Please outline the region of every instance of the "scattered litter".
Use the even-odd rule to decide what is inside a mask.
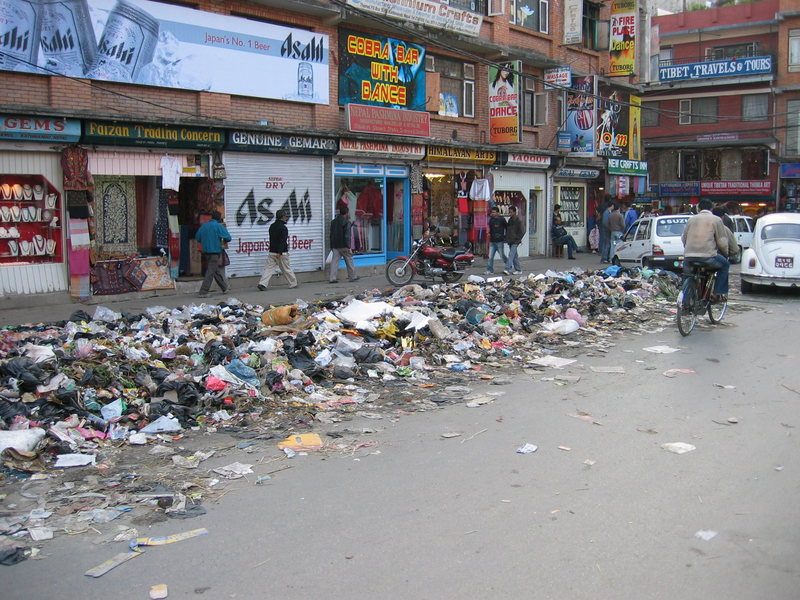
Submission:
[[[727,420],[728,423],[735,424],[739,423],[739,419],[736,417],[729,417]]]
[[[782,471],[784,470],[784,466],[776,466],[775,469],[775,471]]]
[[[289,436],[278,444],[278,448],[282,450],[287,449],[291,449],[295,451],[313,451],[322,449],[324,445],[319,435],[315,433],[309,434],[295,434]]]
[[[646,347],[642,349],[652,353],[663,354],[667,354],[677,352],[681,349],[667,346],[663,345],[658,345],[656,346]]]
[[[460,437],[462,434],[458,432],[446,432],[441,434],[441,437],[447,439],[451,438]]]
[[[587,459],[582,463],[588,467],[591,467],[595,465],[596,463],[596,461],[588,459]]]
[[[716,387],[727,390],[731,391],[736,389],[736,386],[717,383],[712,384]]]
[[[56,463],[54,465],[55,468],[66,468],[90,465],[94,465],[96,459],[95,455],[80,454],[72,453],[58,455]]]
[[[40,541],[52,539],[54,535],[52,528],[46,527],[28,527],[28,533],[30,537],[33,541]]]
[[[572,364],[578,361],[574,359],[568,359],[550,355],[530,361],[534,364],[546,367],[558,368],[562,368],[571,364]]]
[[[97,566],[85,572],[85,575],[91,577],[98,578],[125,562],[141,555],[141,552],[134,550],[130,550],[130,551],[118,554]]]
[[[244,475],[253,473],[251,464],[244,464],[239,462],[235,462],[225,466],[213,469],[213,472],[218,474],[228,479],[237,479],[243,477]]]
[[[674,378],[678,374],[694,374],[696,371],[689,369],[682,369],[675,368],[671,369],[668,369],[661,374],[670,378]]]
[[[694,537],[700,539],[704,541],[710,541],[718,535],[718,531],[708,530],[700,530],[695,533]]]
[[[538,450],[538,446],[530,443],[526,443],[522,446],[516,449],[516,453],[524,454],[528,454],[536,452]]]
[[[571,451],[572,449],[573,448],[561,445],[556,448],[563,451]]]
[[[168,597],[168,586],[165,584],[159,584],[151,586],[149,593],[149,597],[153,600],[161,600]]]
[[[590,366],[590,369],[594,372],[598,373],[617,374],[625,374],[625,369],[621,366]]]
[[[204,528],[200,528],[166,536],[154,537],[137,538],[129,543],[130,550],[134,550],[139,547],[144,546],[161,546],[208,534],[208,530]]]
[[[581,411],[576,411],[576,414],[569,414],[568,416],[575,418],[597,425],[601,425],[603,423],[597,420],[588,413]]]
[[[661,445],[662,448],[670,452],[677,454],[684,454],[695,450],[696,448],[694,445],[686,443],[680,442],[675,442],[671,443],[666,443]]]

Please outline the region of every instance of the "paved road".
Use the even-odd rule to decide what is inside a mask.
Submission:
[[[139,599],[156,583],[169,584],[170,598],[307,599],[615,599],[796,599],[800,588],[800,506],[798,502],[800,367],[796,338],[800,316],[797,295],[759,295],[746,297],[749,310],[732,312],[721,327],[703,327],[682,339],[671,323],[644,335],[627,335],[608,354],[575,352],[578,362],[560,373],[580,375],[580,381],[560,386],[546,379],[556,371],[533,375],[515,371],[513,385],[495,387],[471,381],[474,388],[507,393],[493,402],[474,409],[459,405],[391,420],[350,422],[337,427],[380,429],[362,439],[379,443],[351,454],[308,456],[267,464],[281,454],[267,442],[251,455],[238,450],[209,460],[208,466],[263,460],[256,475],[287,465],[265,486],[242,480],[203,516],[191,521],[160,523],[143,535],[163,535],[197,527],[209,528],[208,536],[153,549],[95,581],[82,573],[124,549],[124,544],[93,544],[91,534],[58,538],[46,546],[45,559],[3,568],[3,598]],[[661,449],[667,442],[689,442],[697,449],[682,456]],[[642,349],[656,344],[680,348],[673,354],[653,354]],[[624,375],[592,372],[590,366],[624,366]],[[524,455],[514,451],[525,442],[539,445],[536,453]],[[601,425],[569,416],[578,410],[591,414]],[[718,532],[709,542],[694,536],[701,529]],[[665,377],[668,368],[695,371]],[[443,438],[445,432],[462,432],[461,437]]]

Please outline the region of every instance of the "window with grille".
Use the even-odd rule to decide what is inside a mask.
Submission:
[[[659,102],[644,102],[642,105],[641,115],[643,127],[655,126],[659,125]]]
[[[583,6],[583,21],[582,25],[583,33],[582,45],[587,48],[592,49],[597,49],[601,46],[599,37],[600,11],[600,5],[588,1],[584,1]]]
[[[720,60],[736,58],[758,56],[759,50],[759,41],[753,41],[746,43],[712,47],[706,49],[706,60]]]
[[[786,142],[786,148],[787,154],[794,155],[800,155],[800,100],[789,100],[787,103],[787,119]]]
[[[712,124],[717,122],[718,112],[718,99],[715,97],[703,98],[684,99],[680,100],[679,109],[680,114],[679,119],[679,124],[683,125],[692,124]]]
[[[449,0],[449,6],[465,9],[483,15],[487,15],[488,0]]]
[[[748,94],[742,96],[742,121],[763,121],[768,119],[768,114],[769,98],[768,94]]]
[[[542,33],[549,33],[549,4],[550,0],[510,0],[509,6],[510,10],[509,22],[528,29]]]
[[[788,61],[789,71],[794,72],[800,71],[800,29],[789,29],[788,50]]]

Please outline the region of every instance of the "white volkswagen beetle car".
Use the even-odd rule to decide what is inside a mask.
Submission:
[[[796,287],[800,285],[800,214],[792,213],[776,213],[763,216],[756,221],[751,247],[743,251],[741,265],[741,293],[752,292],[755,285],[761,285],[779,287]]]

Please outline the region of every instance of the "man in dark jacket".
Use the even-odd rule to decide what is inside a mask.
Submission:
[[[215,280],[224,294],[229,290],[225,274],[225,267],[221,259],[223,250],[222,241],[230,241],[232,238],[225,226],[221,223],[222,219],[221,213],[215,210],[211,214],[211,219],[201,226],[195,234],[195,238],[200,244],[203,257],[206,262],[206,272],[199,291],[199,297],[208,297],[211,283]]]
[[[509,246],[509,252],[504,271],[504,274],[519,274],[522,272],[520,263],[517,255],[519,246],[525,234],[525,227],[521,220],[518,216],[516,207],[510,205],[509,210],[510,217],[507,225],[506,234],[506,241]]]
[[[337,281],[340,259],[344,259],[347,270],[349,281],[353,282],[359,279],[355,272],[352,250],[351,249],[351,231],[352,227],[349,218],[349,210],[347,206],[340,206],[338,215],[331,221],[329,242],[332,254],[330,263],[329,278],[329,283],[336,283]]]
[[[568,258],[572,260],[577,258],[573,255],[577,250],[577,244],[572,235],[569,234],[563,225],[560,217],[554,215],[554,219],[551,231],[553,240],[553,245],[558,246],[566,244],[568,247]]]
[[[500,215],[499,208],[495,206],[491,210],[489,222],[490,250],[486,274],[493,274],[495,254],[499,253],[504,264],[507,260],[505,252],[505,238],[507,226],[505,219]]]
[[[289,218],[288,212],[279,209],[276,214],[276,219],[269,229],[269,253],[257,287],[261,291],[265,291],[276,267],[278,267],[286,278],[290,289],[298,286],[296,276],[292,270],[288,253],[289,248],[288,241],[289,236],[286,224]]]

